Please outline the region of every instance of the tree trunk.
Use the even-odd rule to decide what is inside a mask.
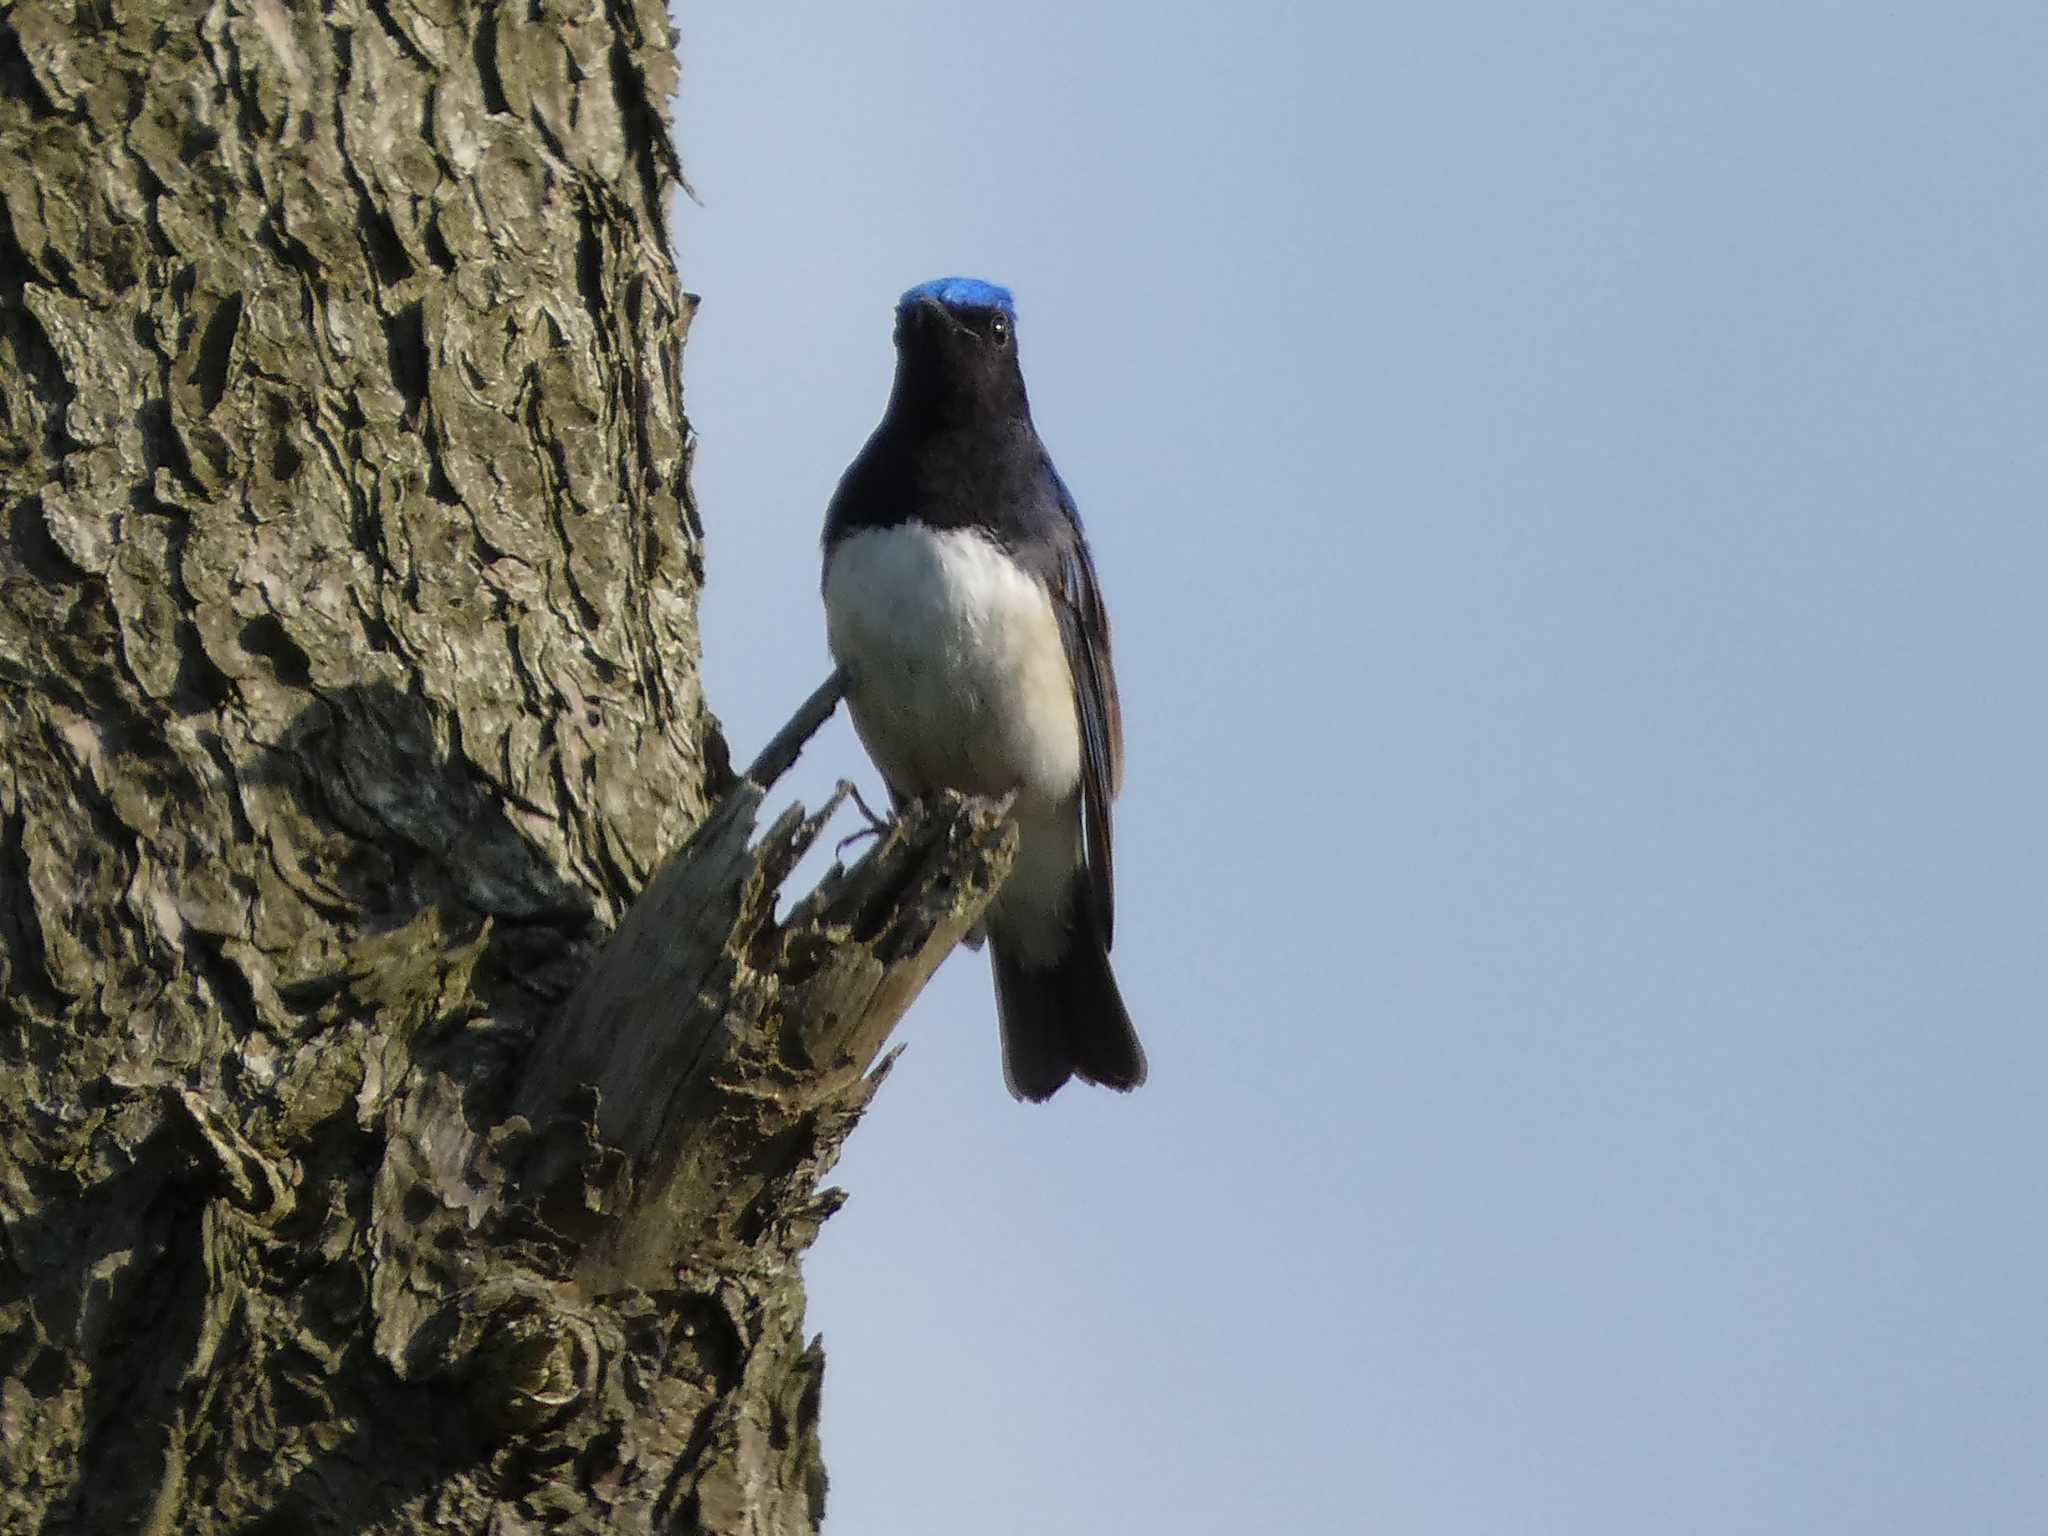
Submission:
[[[664,236],[673,37],[662,5],[278,0],[29,0],[0,16],[0,1379],[0,1530],[34,1532],[812,1531],[824,1499],[815,1427],[822,1357],[804,1335],[797,1260],[832,1201],[816,1184],[870,1092],[886,1031],[1001,878],[1010,843],[1000,808],[951,802],[919,813],[778,923],[775,889],[820,822],[792,813],[752,845],[761,794],[794,749],[735,780],[696,679],[700,532],[689,494],[679,355],[689,316]]]

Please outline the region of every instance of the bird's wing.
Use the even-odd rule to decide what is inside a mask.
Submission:
[[[1121,788],[1123,748],[1120,706],[1111,658],[1110,627],[1095,571],[1071,496],[1055,474],[1053,480],[1073,536],[1061,541],[1050,584],[1073,685],[1082,742],[1082,811],[1085,857],[1103,944],[1108,947],[1113,934],[1113,866],[1111,803]]]

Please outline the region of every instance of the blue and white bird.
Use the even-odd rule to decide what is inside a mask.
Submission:
[[[898,806],[941,788],[990,797],[1013,793],[1020,838],[1014,865],[986,915],[1008,1088],[1021,1099],[1046,1100],[1072,1076],[1124,1091],[1144,1082],[1147,1062],[1108,963],[1113,927],[1111,804],[1121,785],[1122,731],[1106,611],[1076,508],[1034,427],[1018,358],[1015,307],[1006,288],[957,276],[928,282],[904,293],[895,312],[895,384],[881,422],[843,477],[826,515],[822,588],[831,652],[846,676],[850,709],[858,733]]]

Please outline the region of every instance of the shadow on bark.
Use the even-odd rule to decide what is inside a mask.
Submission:
[[[466,760],[437,745],[437,721],[423,700],[381,683],[326,692],[293,719],[274,746],[243,773],[248,782],[277,786],[291,796],[307,819],[350,834],[349,855],[306,870],[336,905],[354,914],[365,939],[405,932],[430,912],[449,942],[481,941],[479,979],[497,987],[484,1001],[528,1012],[533,997],[553,1002],[566,994],[597,920],[590,893],[562,876],[545,849],[524,837],[509,816],[502,786],[479,780]],[[308,1011],[349,983],[353,970],[344,966],[326,977],[308,976],[290,987],[289,999]]]
[[[63,1231],[37,1230],[47,1224],[23,1222],[8,1234],[11,1248],[64,1255],[59,1268],[41,1273],[35,1299],[53,1334],[107,1342],[83,1393],[81,1457],[90,1458],[100,1474],[82,1488],[77,1508],[53,1511],[39,1528],[45,1536],[79,1530],[121,1530],[142,1528],[173,1453],[170,1430],[184,1375],[201,1330],[207,1290],[199,1222],[203,1201],[145,1162],[95,1189],[85,1198],[61,1203]],[[45,1368],[59,1368],[54,1357],[45,1357]]]

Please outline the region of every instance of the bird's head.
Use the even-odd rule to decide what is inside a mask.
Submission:
[[[908,289],[896,307],[895,341],[898,354],[897,388],[906,405],[916,405],[952,420],[986,414],[1029,414],[1017,351],[1015,307],[1009,290],[977,279],[949,276]]]

